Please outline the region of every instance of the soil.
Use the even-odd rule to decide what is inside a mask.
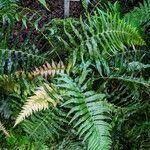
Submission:
[[[47,6],[48,4],[49,11],[47,10],[36,1],[38,0],[21,0],[21,5],[24,7],[26,7],[37,10],[38,11],[43,13],[47,18],[49,20],[56,18],[63,18],[64,16],[64,0],[51,0],[47,1]],[[71,1],[70,4],[70,17],[78,17],[83,14],[83,10],[80,0],[79,2],[73,1]]]
[[[64,18],[64,0],[47,0],[47,4],[49,9],[48,11],[43,5],[39,4],[37,0],[21,0],[20,3],[21,6],[26,8],[30,8],[31,10],[35,10],[39,12],[42,17],[42,18],[39,23],[39,27],[42,27],[44,23],[48,23],[49,22],[53,19],[60,18]],[[23,47],[24,47],[24,41],[27,39],[30,44],[31,45],[32,45],[31,43],[35,44],[34,42],[36,41],[36,47],[42,51],[46,51],[44,50],[47,49],[46,41],[48,41],[44,39],[40,39],[40,34],[28,24],[27,29],[23,26],[21,22],[17,22],[14,28],[13,34],[11,38],[10,36],[10,42],[9,47],[11,48],[15,45],[14,49],[15,48],[17,48],[19,49]],[[84,12],[82,7],[81,2],[71,2],[70,5],[70,17],[80,17]],[[31,32],[30,36],[27,35],[29,35],[29,31]],[[14,41],[13,39],[19,39]]]

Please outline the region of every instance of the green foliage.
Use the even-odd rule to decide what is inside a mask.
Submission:
[[[82,0],[82,4],[85,9],[87,10],[88,6],[90,2],[90,0]]]
[[[74,66],[77,60],[77,56],[80,56],[82,61],[83,62],[89,59],[91,59],[96,62],[95,63],[96,67],[101,75],[101,71],[100,66],[104,66],[106,62],[105,63],[104,57],[114,54],[118,52],[121,52],[125,50],[126,44],[130,46],[135,45],[143,45],[145,44],[143,40],[138,33],[137,29],[129,25],[118,17],[116,14],[106,13],[102,11],[98,8],[97,11],[95,11],[93,16],[87,15],[87,20],[80,19],[80,26],[83,27],[79,29],[70,22],[71,30],[69,31],[68,32],[67,27],[64,27],[65,32],[68,37],[68,39],[69,43],[64,40],[63,41],[66,48],[67,49],[68,49],[70,53],[73,53],[70,60],[68,70],[70,70],[70,68]],[[74,36],[71,35],[74,34]]]
[[[141,4],[140,2],[139,7],[135,7],[134,10],[128,13],[124,16],[124,20],[128,22],[133,26],[137,26],[135,27],[146,24],[149,22],[150,14],[150,0],[145,0],[143,4]]]
[[[95,150],[107,150],[112,149],[116,150],[123,149],[140,149],[145,150],[150,148],[149,142],[150,136],[150,114],[149,101],[150,97],[149,90],[150,84],[149,75],[150,63],[149,54],[148,39],[143,32],[147,32],[143,26],[149,28],[149,0],[146,0],[132,11],[124,15],[120,12],[118,3],[103,2],[90,12],[88,8],[90,1],[82,1],[86,13],[80,18],[56,19],[52,21],[45,21],[43,13],[27,8],[23,8],[20,2],[15,0],[0,1],[0,15],[1,19],[0,28],[0,90],[1,97],[0,104],[0,118],[4,125],[0,121],[0,130],[2,130],[0,137],[1,148],[15,149],[50,150],[78,150],[82,149]],[[44,1],[38,0],[44,7],[42,9],[48,9],[49,4]]]
[[[84,80],[82,76],[78,80],[76,84],[72,79],[71,79],[67,76],[63,76],[60,78],[58,78],[59,82],[63,82],[57,86],[67,90],[63,96],[68,100],[63,104],[63,106],[68,107],[68,105],[72,104],[72,107],[68,114],[69,115],[73,115],[71,120],[70,123],[72,123],[75,129],[76,127],[77,129],[77,133],[79,134],[79,138],[83,137],[83,141],[87,143],[88,145],[88,149],[93,149],[91,150],[98,149],[109,149],[111,144],[110,134],[109,132],[111,129],[110,125],[105,121],[110,118],[106,116],[108,115],[111,110],[108,103],[107,102],[103,100],[105,96],[104,94],[97,94],[93,91],[87,91],[86,86],[87,83]],[[86,74],[85,71],[84,74]],[[85,82],[84,84],[82,83]]]
[[[45,0],[38,0],[40,4],[41,3],[47,10],[48,8]]]

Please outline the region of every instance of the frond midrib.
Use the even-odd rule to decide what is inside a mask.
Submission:
[[[99,37],[105,35],[109,36],[109,34],[117,34],[115,33],[120,34],[118,33],[123,34],[124,34],[128,36],[129,37],[133,37],[133,33],[130,33],[126,31],[114,30],[108,30],[104,31],[100,33],[99,33],[87,38],[86,36],[86,40],[84,40],[79,44],[81,45],[78,45],[79,48],[80,46],[85,44],[86,42],[91,41],[92,37],[93,38]],[[145,43],[143,39],[139,37],[138,37],[141,42],[141,43],[138,44],[144,45]],[[75,45],[76,46],[77,48],[77,45]],[[132,41],[131,42],[132,44]]]

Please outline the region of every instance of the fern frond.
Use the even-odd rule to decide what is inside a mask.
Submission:
[[[143,4],[141,3],[140,2],[139,7],[135,7],[133,11],[130,12],[125,15],[124,20],[128,22],[132,25],[135,26],[139,26],[147,22],[148,21],[150,21],[150,0],[144,0]]]
[[[122,52],[126,50],[125,49],[126,45],[132,46],[133,45],[144,45],[145,43],[144,41],[139,34],[137,29],[128,24],[124,21],[120,19],[118,15],[113,14],[109,13],[106,13],[98,9],[95,11],[93,16],[87,15],[87,20],[80,19],[80,24],[82,28],[77,28],[70,20],[71,31],[67,30],[67,27],[65,28],[64,29],[69,42],[61,38],[67,50],[69,50],[71,58],[69,63],[70,69],[80,57],[80,59],[83,62],[87,60],[88,59],[95,61],[98,71],[100,72],[99,66],[100,68],[102,58],[109,56],[118,52]],[[72,36],[73,33],[76,36]]]
[[[9,134],[2,123],[1,122],[0,120],[0,131],[2,131],[7,137],[11,136]]]
[[[46,57],[42,56],[44,57],[40,56],[37,52],[36,54],[32,53],[23,52],[22,50],[17,50],[5,49],[1,49],[0,47],[0,63],[1,61],[0,68],[1,68],[0,71],[1,74],[4,74],[4,72],[14,72],[18,69],[23,67],[25,69],[29,68],[29,66],[31,67],[32,65],[36,63],[37,64],[41,64],[45,62],[47,60]]]
[[[22,76],[26,76],[30,79],[32,79],[40,75],[47,79],[49,76],[53,77],[58,74],[60,73],[64,73],[65,67],[62,61],[58,62],[60,63],[55,63],[53,60],[51,64],[47,62],[42,66],[38,67],[34,67],[36,68],[30,72],[20,71],[15,72],[15,75],[18,77]]]
[[[70,113],[69,111],[68,115],[73,115],[71,120],[70,123],[72,123],[77,130],[78,132],[79,137],[83,139],[83,141],[88,143],[88,149],[94,150],[98,150],[109,149],[111,144],[110,134],[109,131],[111,130],[111,126],[106,121],[106,120],[110,119],[107,115],[110,111],[110,107],[108,103],[104,100],[105,96],[105,94],[98,94],[92,91],[83,91],[81,90],[86,88],[82,88],[83,85],[83,81],[80,88],[80,83],[79,85],[66,75],[61,76],[63,77],[57,78],[60,83],[57,87],[63,88],[66,92],[64,95],[66,102],[62,106],[66,107],[70,106],[71,108]]]
[[[34,115],[31,116],[29,121],[26,119],[23,123],[23,127],[25,131],[26,132],[27,132],[29,136],[33,138],[34,140],[44,142],[48,140],[50,142],[51,140],[53,144],[54,142],[52,141],[56,141],[56,139],[60,138],[64,133],[67,128],[66,128],[68,125],[68,123],[66,119],[66,114],[65,112],[61,110],[56,108],[56,107],[51,106],[50,108],[39,112]]]
[[[146,87],[147,88],[150,86],[147,80],[145,80],[142,78],[137,78],[129,76],[110,76],[108,77],[101,77],[104,79],[112,80],[116,80],[130,83],[135,84]]]
[[[20,94],[20,87],[19,83],[16,82],[12,76],[10,77],[6,76],[8,75],[2,75],[4,76],[0,76],[0,85],[1,89],[5,90],[6,94],[7,92],[10,93],[14,93],[12,92]]]
[[[133,61],[129,63],[128,66],[128,70],[131,71],[140,71],[145,69],[150,68],[150,64],[144,64],[138,61]]]
[[[49,77],[47,76],[52,76],[53,77],[58,74],[61,73],[63,73],[65,68],[65,67],[62,61],[58,62],[60,63],[54,63],[56,62],[52,61],[52,64],[49,64],[48,62],[42,66],[41,67],[37,67],[30,73],[27,75],[35,77],[40,75],[47,79]]]
[[[15,123],[14,127],[15,126],[25,119],[27,117],[31,115],[35,112],[47,109],[49,108],[49,103],[48,103],[49,101],[52,105],[53,104],[54,107],[56,107],[57,103],[54,99],[51,98],[45,90],[44,87],[40,87],[36,90],[38,91],[35,91],[35,95],[30,97],[29,98],[24,105],[20,113],[15,122]],[[49,91],[52,91],[51,87],[46,84],[45,83],[46,89],[47,87]]]
[[[35,77],[38,77],[40,75],[47,79],[49,76],[53,77],[58,74],[61,73],[63,73],[65,69],[65,67],[62,61],[58,62],[60,63],[55,63],[53,60],[51,64],[47,62],[43,66],[39,67],[37,67],[32,71],[29,72],[25,71],[17,71],[13,74],[9,75],[5,75],[5,74],[0,76],[0,87],[7,93],[16,93],[20,95],[21,93],[21,89],[23,86],[23,91],[25,95],[26,95],[30,94],[32,90],[30,90],[32,87],[31,83],[28,83],[28,79],[30,82],[34,82]]]
[[[51,145],[52,148],[58,150],[63,150],[67,148],[67,149],[74,150],[79,150],[83,149],[81,150],[86,150],[87,146],[86,148],[86,145],[83,144],[81,140],[79,140],[76,134],[76,131],[73,129],[69,129],[71,130],[67,131],[67,134],[62,138],[64,139],[59,139],[59,142],[53,142]]]

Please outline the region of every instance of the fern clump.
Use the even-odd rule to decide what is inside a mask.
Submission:
[[[75,150],[82,149],[94,150],[125,149],[150,149],[149,143],[150,135],[150,116],[149,101],[150,97],[149,90],[150,85],[149,76],[150,63],[149,58],[149,45],[145,45],[149,40],[148,36],[150,1],[146,0],[127,14],[122,14],[119,9],[119,3],[103,2],[99,3],[88,0],[83,0],[81,4],[83,5],[85,11],[84,15],[79,18],[75,18],[47,20],[47,14],[51,8],[48,1],[38,0],[45,7],[40,7],[35,3],[42,11],[31,10],[31,8],[24,8],[20,2],[15,0],[0,1],[0,16],[1,20],[0,39],[0,117],[6,128],[0,121],[0,129],[6,136],[0,134],[0,143],[5,143],[1,146],[10,149],[32,149],[34,150],[39,149],[66,150],[71,149]]]
[[[57,102],[55,100],[50,97],[49,96],[45,90],[44,87],[39,87],[35,93],[35,95],[30,97],[24,105],[22,109],[22,110],[17,118],[14,126],[15,126],[25,119],[25,117],[27,117],[31,115],[32,115],[33,112],[35,112],[47,109],[49,108],[49,106],[48,102],[52,103],[54,106],[55,108],[57,104]],[[47,89],[48,87],[48,90],[52,91],[52,90],[46,83],[45,85]]]

